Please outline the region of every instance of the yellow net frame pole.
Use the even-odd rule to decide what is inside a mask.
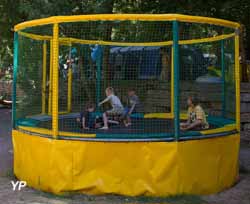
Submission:
[[[213,18],[210,17],[194,16],[178,14],[97,14],[95,15],[84,15],[62,16],[57,16],[46,18],[28,21],[18,24],[14,27],[15,32],[16,31],[24,29],[28,27],[38,26],[51,24],[58,23],[74,22],[93,21],[130,21],[128,20],[135,21],[176,21],[192,23],[198,23],[211,24],[232,28],[239,28],[240,24],[238,23],[226,20]]]
[[[53,27],[53,47],[52,45],[53,51],[53,62],[52,85],[53,89],[52,90],[52,130],[53,138],[57,138],[58,134],[58,94],[58,88],[59,88],[58,84],[59,84],[58,80],[59,74],[58,67],[59,43],[59,27],[57,23],[55,23]]]
[[[67,113],[71,112],[72,95],[72,66],[71,51],[71,44],[69,40],[70,45],[69,46],[69,61],[70,59],[69,65],[67,77],[67,87],[68,85],[67,90]]]
[[[236,30],[235,41],[235,83],[236,101],[236,127],[239,132],[240,130],[240,65],[239,56],[240,58],[239,51],[239,29]]]
[[[68,89],[67,104],[67,111],[68,113],[71,112],[72,106],[72,68],[70,67],[68,71]]]
[[[46,41],[44,41],[43,46],[43,67],[42,82],[42,114],[45,114],[46,110],[46,76],[47,60],[47,45]]]
[[[173,45],[173,41],[152,42],[135,42],[131,43],[127,42],[119,42],[96,40],[85,40],[74,38],[60,37],[59,40],[60,45],[72,46],[72,43],[79,44],[84,44],[82,45],[89,44],[96,45],[96,44],[100,45],[117,46],[168,46]],[[221,40],[230,38],[235,36],[235,33],[231,33],[229,34],[222,34],[222,35],[205,38],[198,39],[184,40],[179,40],[179,45],[185,45],[203,43],[221,41]],[[35,40],[51,40],[51,36],[33,34],[22,32],[17,32],[21,35]]]
[[[51,115],[52,109],[51,104],[52,106],[52,86],[53,82],[52,81],[53,65],[53,44],[52,42],[54,41],[50,40],[50,65],[49,80],[49,92],[48,107],[48,114]]]

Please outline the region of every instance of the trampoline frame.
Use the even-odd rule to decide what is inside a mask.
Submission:
[[[168,132],[162,133],[164,132],[156,133],[158,132],[139,133],[113,133],[109,131],[106,131],[102,133],[91,133],[93,132],[88,133],[74,132],[59,130],[58,133],[58,139],[72,140],[91,141],[91,140],[96,141],[125,141],[130,142],[137,141],[175,141],[174,133]],[[181,132],[179,134],[179,139],[180,141],[192,139],[199,139],[213,137],[218,137],[237,133],[236,127],[233,120],[229,120],[225,121],[223,119],[217,118],[217,122],[215,118],[212,118],[208,120],[210,124],[216,125],[217,127],[212,129],[195,131]],[[37,123],[51,121],[52,117],[49,115],[38,115],[34,116],[31,116],[26,119],[20,119],[18,122],[18,130],[28,133],[38,135],[40,136],[45,135],[45,137],[52,138],[52,131],[48,129],[41,127],[37,127]],[[138,115],[131,116],[132,118],[151,119],[169,119],[174,120],[167,115],[169,114],[160,113],[156,114],[148,114],[137,116]],[[70,113],[68,114],[59,115],[59,120],[70,119],[75,119],[80,116],[80,113]],[[180,120],[187,120],[187,115],[185,114],[181,114]],[[111,137],[106,137],[102,138],[101,135],[108,135]],[[120,138],[118,136],[119,134],[123,137]],[[152,135],[152,138],[149,138],[149,135]],[[141,137],[145,134],[145,138]],[[132,138],[131,134],[135,136]],[[125,134],[127,137],[123,138]]]
[[[133,196],[143,195],[156,196],[161,196],[187,194],[209,194],[218,192],[233,185],[238,177],[238,157],[240,137],[240,86],[239,63],[239,32],[240,24],[225,20],[205,17],[174,14],[101,14],[98,15],[58,16],[25,22],[15,26],[14,43],[13,101],[12,112],[13,127],[12,135],[14,154],[14,174],[21,180],[25,180],[29,186],[45,191],[60,194],[70,191],[92,194],[119,194]],[[60,118],[68,117],[71,110],[71,89],[68,89],[67,111],[59,113],[58,104],[58,85],[59,81],[58,64],[59,45],[71,46],[72,43],[100,45],[139,46],[171,46],[172,55],[171,72],[171,108],[170,113],[155,113],[145,114],[143,118],[162,118],[174,120],[175,133],[170,137],[134,138],[99,138],[94,134],[59,131],[59,122]],[[234,37],[235,87],[235,95],[236,101],[235,105],[236,115],[235,121],[224,123],[218,128],[200,131],[196,135],[189,132],[185,135],[181,134],[179,127],[179,119],[185,119],[186,115],[180,113],[178,101],[179,95],[178,85],[179,79],[179,45],[213,42],[225,40]],[[49,76],[52,81],[49,86],[48,109],[48,114],[52,122],[52,129],[34,127],[18,124],[16,117],[16,86],[18,66],[18,36],[24,36],[28,38],[44,42],[43,47],[43,74],[46,75],[46,41],[50,47],[50,71]],[[127,43],[121,42],[113,42],[59,37],[59,24],[67,22],[103,21],[125,21],[129,20],[154,21],[167,21],[172,22],[173,30],[173,40],[164,42]],[[179,40],[179,22],[183,22],[218,25],[234,29],[233,33],[220,35],[213,37],[199,39]],[[53,24],[53,36],[39,35],[22,31],[26,28],[45,25]],[[45,95],[46,80],[43,76],[41,114],[45,115]],[[69,73],[68,87],[72,85],[72,79]],[[101,79],[97,77],[97,85]],[[221,53],[225,52],[221,47]]]
[[[49,96],[49,104],[48,111],[52,116],[52,134],[55,139],[59,136],[58,123],[58,116],[61,114],[58,110],[58,83],[59,77],[57,67],[58,63],[59,45],[64,45],[71,46],[72,43],[86,44],[112,45],[127,46],[151,46],[168,45],[172,46],[171,87],[171,112],[167,114],[167,118],[173,118],[175,122],[175,140],[179,140],[180,133],[179,126],[180,117],[178,104],[179,94],[179,45],[201,43],[219,41],[223,42],[223,39],[234,38],[235,42],[235,73],[236,115],[236,124],[235,129],[240,132],[240,88],[239,65],[239,32],[240,24],[225,20],[205,17],[181,15],[177,14],[162,14],[156,15],[146,14],[106,14],[102,15],[91,15],[69,16],[59,16],[42,19],[34,20],[22,23],[15,26],[14,51],[13,97],[13,128],[16,128],[16,86],[18,63],[18,34],[36,40],[44,41],[43,48],[43,68],[42,101],[42,113],[45,113],[45,92],[46,82],[45,78],[46,72],[46,41],[50,42],[50,51],[53,55],[50,59],[50,79],[52,79],[52,84],[49,88],[52,92]],[[121,21],[130,20],[153,21],[171,21],[173,24],[173,40],[165,42],[126,43],[118,42],[110,42],[95,40],[86,40],[71,38],[65,38],[59,37],[59,24],[65,22],[72,22],[97,21],[102,20],[111,21],[116,20]],[[207,38],[186,40],[179,40],[178,37],[179,33],[178,22],[186,22],[204,24],[212,24],[236,29],[234,33]],[[25,28],[44,25],[48,25],[49,24],[53,24],[53,36],[40,35],[27,33],[22,31]],[[68,89],[67,111],[63,113],[68,113],[71,109],[71,100],[72,90]],[[68,75],[68,87],[72,87],[72,73]],[[100,98],[100,87],[97,87],[97,98]],[[100,79],[97,79],[97,84],[100,84]],[[51,86],[55,87],[51,90]],[[83,134],[82,137],[87,136]],[[98,77],[101,74],[97,74]]]

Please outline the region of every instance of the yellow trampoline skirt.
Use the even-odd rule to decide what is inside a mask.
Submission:
[[[132,196],[144,195],[155,196],[164,196],[182,194],[209,194],[221,191],[233,185],[237,178],[238,170],[239,134],[235,134],[228,136],[197,140],[193,140],[178,142],[104,142],[57,140],[32,135],[15,130],[13,130],[14,160],[14,172],[18,179],[26,181],[29,186],[45,191],[57,194],[61,194],[65,192],[79,192],[87,194],[108,194],[108,193]]]

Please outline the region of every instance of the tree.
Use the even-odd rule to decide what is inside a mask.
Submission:
[[[246,54],[246,59],[250,59],[250,11],[249,13],[250,5],[248,0],[227,0],[223,1],[213,0],[208,1],[202,0],[198,1],[190,0],[181,0],[177,1],[165,0],[88,0],[77,0],[79,1],[65,0],[0,0],[0,21],[1,31],[0,29],[1,40],[0,57],[1,63],[6,62],[11,63],[12,54],[13,34],[12,29],[15,24],[27,20],[41,18],[58,15],[74,15],[83,14],[106,13],[175,13],[206,16],[220,18],[239,22],[244,25],[245,33],[242,45],[244,45],[244,49]],[[108,26],[106,32],[102,35],[106,35],[107,41],[110,37],[110,32],[111,26]]]
[[[13,26],[19,22],[20,22],[26,19],[25,14],[19,11],[19,8],[20,4],[19,0],[1,0],[0,3],[0,37],[0,45],[1,43],[0,50],[0,68],[5,67],[12,63],[13,51]]]

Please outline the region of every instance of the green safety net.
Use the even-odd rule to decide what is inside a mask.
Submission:
[[[177,113],[182,114],[188,112],[187,100],[189,96],[195,97],[203,110],[211,129],[234,123],[235,117],[234,37],[210,42],[179,45],[177,54],[172,56],[172,44],[166,45],[165,41],[172,41],[174,34],[178,35],[179,40],[187,40],[198,39],[233,33],[232,29],[212,25],[177,22],[177,26],[173,26],[173,22],[125,21],[92,21],[88,22],[59,23],[59,38],[67,39],[63,42],[59,41],[59,48],[58,70],[59,96],[58,103],[59,111],[58,122],[60,131],[80,133],[96,133],[98,137],[109,138],[143,138],[174,137],[175,130],[179,131],[178,116],[174,118],[174,110],[179,109]],[[18,34],[18,60],[16,84],[16,93],[15,122],[19,125],[52,129],[51,107],[52,81],[50,73],[51,68],[50,63],[51,53],[49,40],[34,39],[31,35],[25,35],[21,32],[42,36],[52,36],[53,25],[46,25],[24,29]],[[82,112],[89,121],[96,121],[96,127],[91,126],[90,130],[81,129],[82,124],[77,121]],[[109,87],[113,87],[115,108],[108,102],[100,106],[97,105],[107,97],[105,91]],[[104,112],[109,113],[109,130],[98,130],[104,125],[102,117]],[[180,131],[180,135],[199,136],[202,128],[184,132]],[[45,42],[47,46],[46,53],[46,76],[43,75],[43,46]],[[134,113],[129,117],[126,111],[135,100],[137,104]],[[173,59],[178,60],[179,69],[172,73]],[[93,106],[93,112],[86,115],[87,108]],[[178,80],[173,84],[173,78],[179,73]],[[180,98],[174,98],[174,89]],[[41,109],[45,102],[45,112]],[[123,108],[116,107],[121,103]],[[44,79],[46,84],[43,91]],[[128,126],[130,118],[132,124]],[[180,118],[180,122],[187,122]],[[147,43],[159,43],[154,45]]]

